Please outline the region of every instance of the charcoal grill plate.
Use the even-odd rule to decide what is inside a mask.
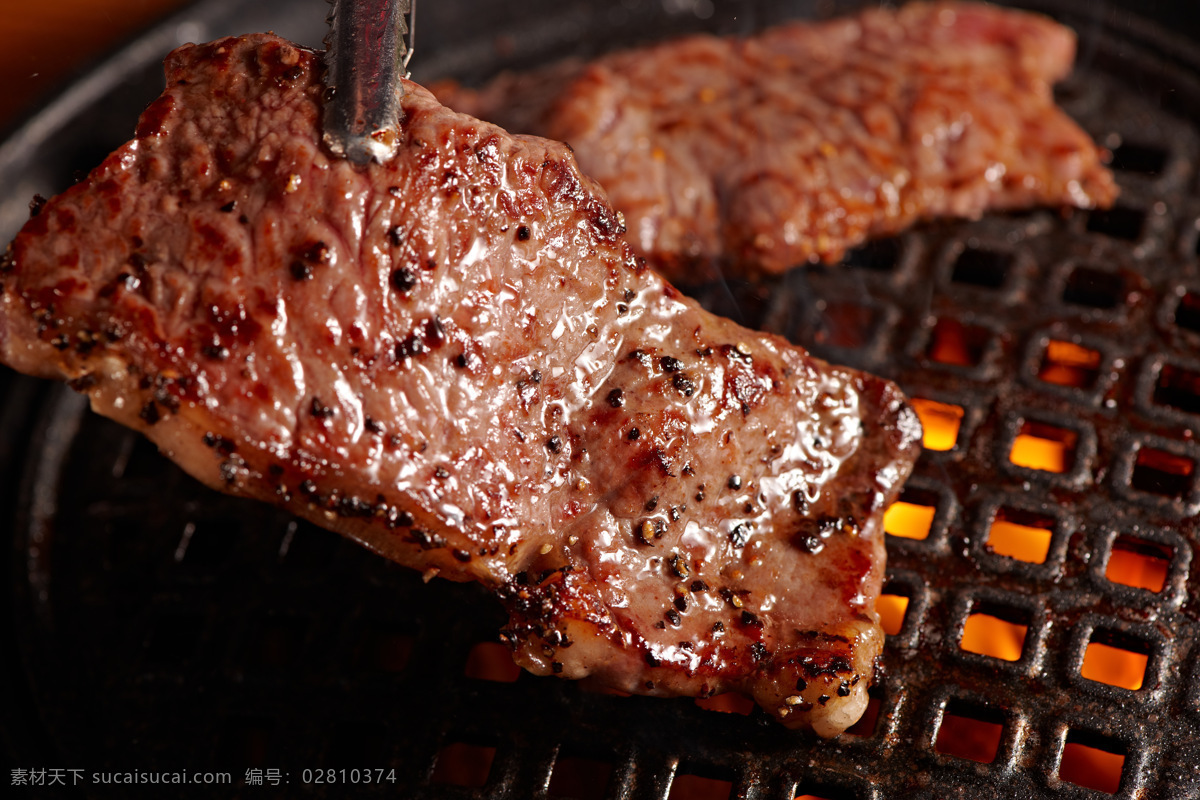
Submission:
[[[787,335],[823,355],[896,378],[911,396],[959,404],[965,419],[955,450],[923,455],[909,489],[937,510],[928,538],[889,540],[889,588],[910,598],[905,626],[889,640],[870,730],[826,742],[781,728],[761,714],[720,713],[692,703],[594,694],[566,682],[483,672],[471,653],[496,637],[501,612],[478,587],[431,583],[283,513],[204,490],[133,434],[90,413],[70,391],[0,371],[0,533],[11,541],[2,688],[5,754],[14,769],[227,770],[236,796],[345,796],[345,788],[303,784],[303,769],[383,768],[386,780],[354,793],[421,798],[537,798],[560,795],[567,764],[592,770],[571,790],[588,797],[663,799],[686,784],[712,795],[766,800],[810,793],[834,799],[1101,797],[1058,776],[1063,752],[1078,742],[1124,755],[1119,797],[1185,798],[1200,795],[1200,665],[1196,562],[1200,403],[1179,371],[1195,370],[1200,339],[1200,62],[1194,45],[1129,14],[1121,3],[1030,2],[1081,32],[1080,69],[1060,90],[1061,103],[1098,139],[1114,149],[1123,193],[1117,213],[1032,213],[926,226],[850,259],[851,266],[807,269],[771,281],[690,287],[706,304],[743,322]],[[25,218],[28,197],[58,191],[127,137],[137,112],[160,90],[160,58],[179,41],[270,28],[312,46],[323,36],[324,1],[209,0],[191,7],[135,40],[18,127],[0,147],[0,235],[9,238]],[[824,2],[721,2],[629,3],[523,3],[518,22],[508,4],[423,3],[416,77],[484,78],[500,65],[523,66],[587,48],[695,29],[739,32],[788,16],[826,16],[857,4]],[[1047,562],[1032,565],[994,553],[986,544],[993,518],[1009,511],[1050,521]],[[1059,476],[1010,464],[1007,454],[1028,423],[1075,434],[1074,467]],[[958,645],[968,616],[980,610],[1026,625],[1025,651],[1012,662],[965,652]],[[1115,644],[1147,655],[1145,688],[1132,691],[1084,679],[1079,671],[1089,641]],[[1001,728],[995,758],[986,765],[938,751],[938,730],[949,714],[979,719]],[[1038,378],[1045,343],[1071,341],[1102,355],[1091,385],[1065,388]],[[1166,561],[1164,586],[1156,592],[1110,582],[1105,567],[1112,550],[1131,538]],[[978,364],[941,364],[928,355],[937,321],[955,321],[974,331]],[[996,286],[965,280],[954,266],[965,250],[999,254],[1012,271]],[[832,304],[861,304],[875,324],[857,337],[831,339]],[[248,768],[280,770],[287,787],[245,786]],[[1190,476],[1155,470],[1154,453],[1196,462]],[[1145,13],[1189,13],[1183,3],[1139,3]]]

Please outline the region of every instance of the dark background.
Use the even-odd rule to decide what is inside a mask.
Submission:
[[[173,0],[43,0],[0,15],[0,73],[5,85],[4,103],[0,105],[0,127],[10,132],[0,147],[0,238],[8,238],[24,218],[29,198],[36,192],[50,193],[64,188],[74,171],[94,164],[132,128],[135,112],[157,93],[158,58],[187,33],[196,18],[212,19],[211,35],[254,29],[263,20],[277,20],[280,3],[255,3],[253,13],[229,13],[245,4],[208,0],[186,7],[166,26],[153,22],[157,16],[179,5]],[[53,761],[54,744],[31,700],[28,674],[13,645],[13,596],[5,591],[0,612],[0,736],[5,765],[70,766]],[[1090,24],[1129,30],[1131,47],[1139,47],[1140,32],[1153,20],[1172,33],[1156,41],[1169,49],[1165,61],[1193,59],[1200,39],[1200,13],[1194,0],[1108,0],[1089,4],[1069,19],[1082,33]],[[416,71],[470,73],[470,63],[440,61],[428,38],[455,35],[486,39],[503,20],[506,3],[456,3],[442,0],[421,5]],[[22,423],[44,399],[45,389],[22,382],[18,386],[6,371],[0,379],[6,406],[0,410],[0,506],[16,506],[21,466],[31,442]],[[313,46],[319,41],[326,4],[321,0],[286,5],[302,7],[305,13],[270,25]],[[761,13],[825,12],[831,5],[817,0],[812,2],[720,4],[718,14],[732,14],[728,8],[755,8]],[[5,546],[1,565],[8,583],[15,583],[24,566],[24,552]],[[1130,76],[1149,97],[1161,91],[1151,75]],[[140,31],[147,31],[141,52],[119,49]],[[50,152],[73,152],[73,163],[43,160]],[[1080,53],[1081,61],[1093,57],[1086,47]],[[86,124],[63,125],[65,120],[87,120]],[[83,75],[92,83],[71,84]],[[121,51],[117,60],[103,56]],[[558,2],[556,8],[578,4]]]

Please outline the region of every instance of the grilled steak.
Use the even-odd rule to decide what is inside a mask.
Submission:
[[[700,695],[741,690],[788,724],[835,735],[860,715],[882,638],[874,606],[885,564],[881,514],[909,472],[918,449],[919,425],[895,386],[875,377],[822,363],[777,337],[754,333],[700,309],[636,259],[604,194],[560,143],[520,136],[446,109],[419,85],[404,83],[402,141],[394,161],[361,169],[326,154],[319,141],[320,96],[316,56],[268,34],[180,47],[166,62],[168,90],[142,115],[135,138],[108,157],[89,177],[42,207],[13,242],[0,273],[0,356],[21,372],[72,381],[97,411],[139,430],[195,477],[222,491],[275,503],[430,576],[479,581],[493,589],[512,615],[502,635],[526,668],[645,694]]]
[[[582,168],[605,187],[615,208],[624,213],[633,245],[672,280],[693,281],[720,265],[727,271],[775,273],[809,260],[833,261],[869,236],[895,233],[918,220],[940,216],[978,217],[986,210],[1045,205],[1086,207],[1111,204],[1117,189],[1088,136],[1054,104],[1050,85],[1069,74],[1076,46],[1072,31],[1040,16],[968,3],[912,3],[898,10],[878,8],[832,22],[787,24],[750,38],[693,37],[602,57],[593,63],[560,65],[529,75],[503,75],[478,92],[446,84],[433,89],[446,105],[521,132],[535,133],[571,143]]]

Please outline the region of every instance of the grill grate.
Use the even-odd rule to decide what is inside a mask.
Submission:
[[[187,478],[138,437],[90,414],[73,394],[4,375],[5,419],[0,445],[18,569],[13,598],[25,699],[9,709],[30,766],[231,770],[240,796],[270,797],[271,787],[242,786],[248,768],[279,769],[289,782],[278,795],[342,796],[344,787],[301,784],[303,769],[393,769],[395,780],[359,790],[418,798],[824,798],[1191,797],[1200,792],[1200,621],[1192,554],[1200,533],[1200,360],[1200,120],[1183,112],[1200,94],[1195,56],[1165,62],[1145,54],[1157,35],[1142,27],[1108,30],[1064,1],[1048,7],[1082,23],[1084,67],[1059,93],[1066,108],[1110,149],[1124,195],[1114,210],[1061,216],[1044,211],[929,226],[850,254],[844,267],[804,269],[765,283],[730,282],[693,288],[709,308],[803,342],[822,356],[892,376],[918,401],[933,436],[900,503],[888,516],[889,565],[884,604],[889,635],[884,667],[863,722],[832,742],[785,731],[732,697],[696,702],[617,697],[511,671],[492,644],[503,620],[493,602],[475,587],[430,583],[283,513],[210,493]],[[487,73],[478,60],[434,52],[426,62]],[[548,53],[576,34],[567,26],[545,34]]]

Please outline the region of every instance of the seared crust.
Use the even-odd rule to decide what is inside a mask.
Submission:
[[[562,144],[519,136],[446,109],[421,87],[405,83],[403,137],[396,160],[362,170],[326,155],[318,141],[321,88],[314,54],[266,34],[180,48],[167,61],[168,89],[141,118],[136,137],[29,221],[12,246],[2,274],[0,350],[6,363],[32,374],[70,380],[100,412],[142,431],[194,476],[219,490],[276,503],[428,575],[480,581],[494,590],[513,616],[504,633],[520,663],[537,672],[589,678],[623,690],[662,695],[745,691],[786,722],[831,736],[857,718],[882,640],[874,608],[883,572],[882,508],[894,497],[918,452],[919,425],[895,386],[868,375],[826,365],[778,338],[755,333],[706,313],[640,264],[622,238],[619,218]]]

